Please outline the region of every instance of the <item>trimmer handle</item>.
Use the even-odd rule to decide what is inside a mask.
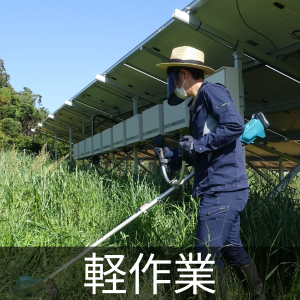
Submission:
[[[168,163],[168,158],[167,160],[164,156],[164,153],[163,148],[158,147],[160,148],[159,158],[159,162],[161,166],[165,166],[166,167]]]
[[[164,143],[164,139],[162,135],[160,134],[156,136],[152,139],[152,144],[157,147],[161,149],[160,150],[158,157],[160,165],[166,167],[168,163],[168,158],[167,160],[164,156],[164,151],[163,147],[165,146]]]

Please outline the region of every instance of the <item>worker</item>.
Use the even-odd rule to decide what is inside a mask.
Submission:
[[[263,285],[257,271],[256,265],[243,248],[240,237],[240,215],[246,205],[249,193],[248,178],[246,174],[240,137],[245,129],[243,119],[235,107],[230,92],[222,85],[205,81],[203,76],[215,73],[213,69],[204,65],[204,52],[188,46],[183,46],[173,49],[169,63],[156,64],[158,68],[166,71],[168,76],[168,104],[174,106],[179,104],[189,97],[193,98],[188,103],[190,114],[190,135],[183,136],[179,141],[179,148],[171,149],[165,144],[156,146],[153,151],[159,159],[159,153],[163,148],[164,156],[168,161],[168,165],[171,172],[180,169],[182,160],[193,166],[195,172],[193,190],[193,197],[201,198],[197,217],[198,221],[196,230],[195,253],[207,254],[209,248],[215,261],[219,285],[217,289],[221,299],[226,299],[225,267],[221,257],[235,268],[246,289],[251,292],[252,299],[260,300],[265,299]],[[216,294],[205,292],[206,299],[216,299]]]

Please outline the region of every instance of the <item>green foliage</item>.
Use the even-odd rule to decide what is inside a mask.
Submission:
[[[4,66],[4,62],[1,58],[0,60],[0,88],[4,87],[8,87],[9,85],[9,81],[10,77],[6,72],[6,70]]]
[[[17,92],[12,87],[9,82],[10,77],[6,72],[3,60],[0,59],[0,148],[9,149],[13,147],[21,150],[26,149],[27,153],[33,152],[37,153],[41,148],[41,145],[45,142],[40,139],[34,141],[31,129],[35,127],[41,121],[46,118],[49,112],[46,108],[41,106],[42,95],[34,94],[29,88],[24,87],[23,91]],[[59,146],[61,148],[60,143]]]
[[[52,163],[46,155],[42,154],[35,158],[31,156],[24,157],[15,151],[6,152],[2,151],[0,155],[0,210],[1,214],[0,231],[1,247],[25,247],[0,254],[0,286],[6,286],[0,292],[0,298],[10,294],[18,276],[26,274],[38,278],[43,278],[79,253],[79,249],[73,248],[90,245],[132,215],[139,206],[154,199],[169,187],[161,185],[161,174],[157,171],[156,184],[152,181],[153,177],[141,174],[134,180],[132,175],[122,176],[114,171],[107,176],[97,168],[83,168],[78,161],[72,167],[66,162],[61,163]],[[241,239],[248,252],[258,264],[260,275],[266,287],[267,299],[282,300],[300,299],[300,260],[297,254],[300,244],[300,233],[299,192],[300,176],[295,178],[289,188],[272,200],[267,199],[272,187],[255,174],[250,174],[250,196],[246,207],[241,216]],[[184,199],[179,188],[161,203],[149,211],[148,215],[143,215],[104,242],[100,247],[135,247],[142,253],[151,247],[174,247],[174,251],[194,245],[195,230],[198,204],[191,196],[192,182],[185,185],[186,196]],[[85,274],[81,263],[60,274],[55,280],[62,295],[62,299],[93,299],[77,274]],[[229,300],[251,299],[243,294],[241,284],[234,275],[232,268],[228,267],[229,279]],[[148,288],[142,285],[143,297],[137,298],[133,294],[123,299],[154,299],[151,281]],[[180,295],[172,294],[164,295],[163,289],[157,299],[180,299]],[[56,248],[47,252],[44,247],[71,247],[69,252],[63,252]],[[20,251],[31,252],[30,256],[24,256],[24,264],[20,260]]]

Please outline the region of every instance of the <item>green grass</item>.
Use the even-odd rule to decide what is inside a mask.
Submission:
[[[152,176],[141,173],[135,181],[132,175],[125,176],[117,172],[106,175],[99,169],[84,168],[78,163],[70,167],[67,162],[52,163],[44,154],[34,158],[29,156],[25,157],[14,151],[0,153],[0,241],[2,248],[0,256],[0,298],[11,299],[12,289],[18,276],[26,274],[36,277],[44,277],[77,254],[79,249],[91,244],[133,214],[139,206],[152,200],[168,188],[157,169],[156,185]],[[300,295],[300,261],[298,257],[300,244],[299,176],[295,178],[287,189],[282,194],[269,202],[268,195],[273,188],[256,174],[249,172],[250,194],[246,207],[241,216],[241,236],[244,246],[259,264],[260,275],[265,282],[268,299],[298,299]],[[187,183],[184,199],[179,189],[157,206],[105,242],[101,247],[136,247],[146,252],[149,247],[193,247],[194,241],[198,203],[190,196],[193,183]],[[66,271],[57,277],[59,287],[64,299],[99,299],[90,296],[90,288],[84,288],[78,276],[71,276],[77,272]],[[241,287],[231,269],[227,268],[230,275],[230,299],[247,299],[242,293]],[[173,298],[180,299],[180,295],[175,295],[174,291],[162,289],[156,298],[161,299]],[[141,288],[148,291],[141,299],[152,299],[152,287],[148,279],[144,281]],[[75,247],[68,252],[37,247]],[[85,273],[81,263],[70,268],[81,270],[81,275]],[[134,298],[134,291],[131,291],[131,296],[127,294],[127,299]],[[134,263],[129,254],[128,263]],[[29,249],[13,247],[33,247]]]

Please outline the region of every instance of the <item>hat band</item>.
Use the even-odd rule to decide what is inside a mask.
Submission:
[[[170,59],[170,63],[175,63],[173,62],[178,63],[176,62],[181,63],[188,63],[200,65],[204,65],[205,64],[201,61],[195,60],[190,60],[174,59]]]

